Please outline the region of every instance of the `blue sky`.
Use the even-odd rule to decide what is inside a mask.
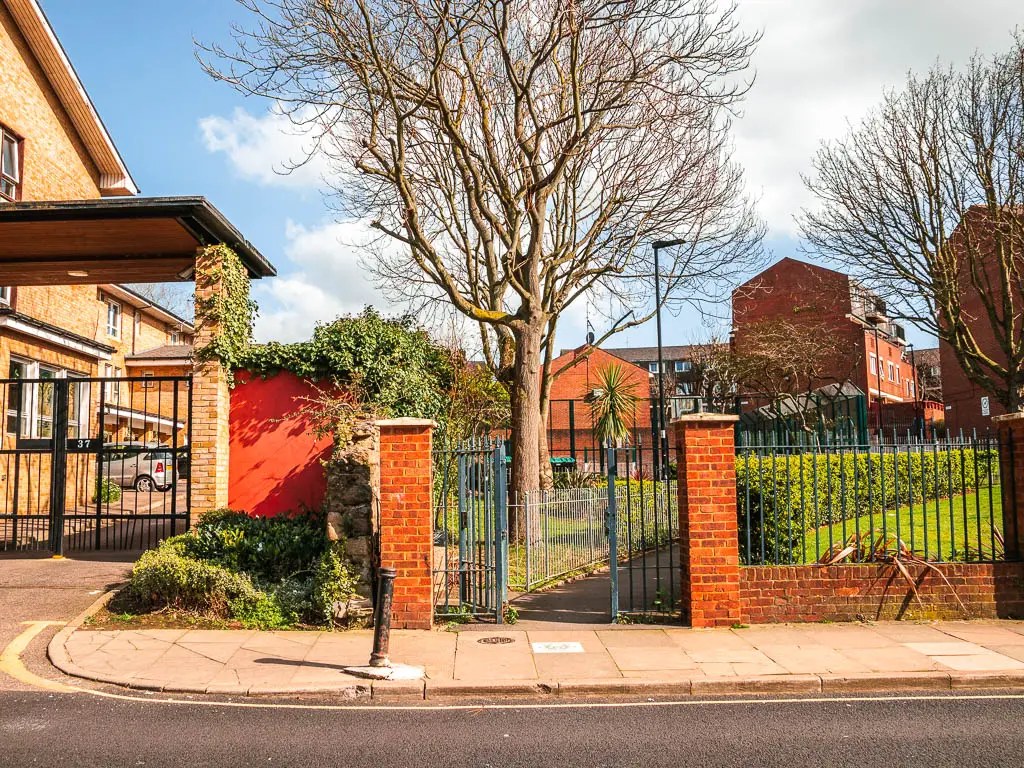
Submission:
[[[241,97],[229,87],[209,79],[195,60],[193,40],[226,41],[231,22],[246,19],[236,0],[87,0],[40,0],[144,195],[205,195],[277,266],[281,277],[256,286],[261,309],[257,338],[290,341],[307,336],[314,323],[380,300],[357,264],[355,243],[364,232],[358,222],[334,223],[325,210],[316,166],[287,177],[274,172],[297,155],[302,141],[284,131],[263,102]],[[849,0],[843,3],[812,3],[807,0],[740,0],[738,13],[744,26],[766,33],[754,61],[758,79],[736,126],[736,150],[770,230],[766,246],[775,258],[801,254],[792,215],[809,202],[799,180],[819,139],[837,137],[879,99],[884,88],[899,85],[907,69],[924,70],[938,57],[959,64],[975,50],[988,53],[1008,47],[1012,27],[1024,24],[1024,4],[1016,0],[929,0],[924,16],[919,0]],[[687,343],[708,335],[704,324],[691,310],[666,319],[665,343]],[[560,346],[575,346],[584,339],[582,306],[563,323]],[[617,345],[653,344],[653,323],[618,337]],[[911,340],[925,346],[929,340],[911,329]]]

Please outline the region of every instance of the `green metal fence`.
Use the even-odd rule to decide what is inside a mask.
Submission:
[[[795,451],[789,446],[739,447],[736,460],[741,560],[748,565],[894,561],[914,558],[930,562],[991,562],[1005,559],[999,445],[994,435],[921,443],[816,446],[809,450]]]

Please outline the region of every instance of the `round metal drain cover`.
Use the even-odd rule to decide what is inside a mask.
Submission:
[[[486,644],[509,644],[514,642],[514,638],[506,636],[490,636],[478,639],[477,643]]]

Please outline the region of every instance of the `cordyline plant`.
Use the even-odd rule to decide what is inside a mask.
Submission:
[[[654,313],[651,240],[680,237],[686,244],[663,254],[663,300],[701,302],[722,297],[735,277],[760,264],[762,226],[744,194],[741,171],[731,160],[730,113],[750,85],[741,79],[758,37],[740,33],[733,6],[720,11],[713,0],[239,0],[254,25],[234,28],[235,47],[207,47],[207,71],[245,93],[268,97],[310,136],[314,151],[329,160],[333,203],[341,214],[368,219],[382,236],[368,264],[391,297],[460,313],[479,329],[485,360],[511,395],[512,494],[539,488],[543,401],[548,390],[557,321],[572,303],[600,298],[616,331],[644,322]],[[512,536],[522,532],[513,513]]]
[[[938,576],[946,584],[965,614],[969,612],[946,576],[936,564],[913,552],[897,535],[881,535],[874,537],[866,533],[852,536],[845,542],[838,542],[820,558],[819,563],[825,566],[835,565],[847,560],[860,563],[877,563],[891,565],[904,579],[921,608],[925,609],[909,567],[924,567]]]
[[[624,442],[628,443],[637,401],[636,384],[630,381],[624,366],[617,364],[610,364],[598,370],[596,376],[596,386],[587,399],[590,406],[594,422],[594,431],[601,445],[605,445],[609,441],[616,443]]]

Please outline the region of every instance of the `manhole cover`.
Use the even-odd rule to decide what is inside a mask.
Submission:
[[[514,638],[506,636],[490,636],[478,639],[477,643],[486,644],[509,644],[514,642]]]

